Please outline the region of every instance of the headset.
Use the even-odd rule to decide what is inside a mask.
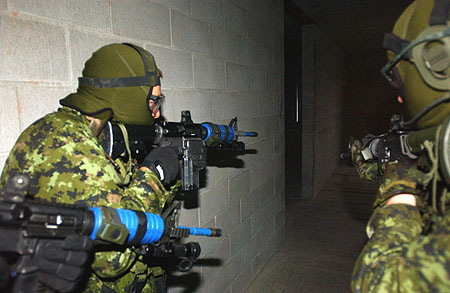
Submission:
[[[405,40],[391,33],[385,35],[384,44],[385,48],[397,54],[395,57],[382,68],[381,72],[390,83],[395,85],[395,78],[396,74],[395,65],[401,60],[408,60],[415,65],[426,84],[437,90],[450,90],[450,26],[449,22],[450,4],[450,0],[436,0],[431,14],[429,24],[418,36],[415,40],[411,41]]]

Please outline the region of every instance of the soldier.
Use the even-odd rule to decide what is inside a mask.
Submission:
[[[153,56],[143,48],[132,44],[111,44],[98,49],[85,64],[77,91],[60,100],[62,108],[36,121],[23,132],[14,146],[6,162],[0,181],[0,189],[12,173],[24,173],[31,178],[29,191],[32,196],[59,203],[87,202],[91,206],[104,206],[150,212],[159,214],[165,205],[172,200],[179,184],[175,184],[179,168],[177,155],[172,148],[157,148],[148,154],[143,163],[139,166],[130,158],[126,164],[108,157],[98,140],[106,123],[110,121],[131,125],[153,125],[154,119],[160,116],[159,106],[161,98],[160,74]],[[165,283],[161,268],[151,268],[145,263],[139,253],[130,248],[120,252],[96,252],[86,290],[98,292],[160,292],[165,290]],[[44,278],[43,283],[52,283]],[[67,277],[54,275],[61,278]]]
[[[360,155],[361,143],[357,140],[352,146],[352,159],[360,175],[365,178],[374,179],[374,172],[379,175],[380,185],[374,205],[374,212],[367,226],[369,240],[355,264],[352,281],[352,290],[356,292],[450,292],[450,194],[445,184],[440,180],[436,165],[438,154],[433,144],[426,147],[429,151],[417,160],[403,160],[393,163],[387,163],[375,169],[373,164],[364,164]],[[385,44],[390,62],[382,69],[389,82],[399,90],[410,114],[414,116],[430,106],[430,104],[448,95],[450,88],[450,55],[449,28],[450,0],[415,0],[405,11],[396,22],[392,34],[386,34]],[[441,124],[450,113],[450,106],[446,103],[434,108],[416,123],[417,130],[424,129]],[[436,208],[437,201],[442,204]]]

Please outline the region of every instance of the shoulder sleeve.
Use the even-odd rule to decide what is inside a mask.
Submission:
[[[375,211],[370,220],[368,226],[368,230],[374,231],[360,255],[355,265],[352,278],[352,288],[354,292],[375,292],[379,290],[389,292],[399,292],[399,277],[405,269],[406,265],[406,254],[410,244],[419,239],[423,223],[420,215],[416,207],[408,205],[399,204],[380,207]]]
[[[85,118],[69,111],[63,110],[49,115],[37,121],[22,133],[10,154],[2,176],[2,183],[12,172],[20,172],[28,174],[32,179],[30,190],[32,195],[54,202],[67,203],[72,203],[78,200],[85,200],[92,206],[106,205],[116,208],[123,208],[139,210],[147,212],[160,212],[166,201],[172,197],[174,190],[166,191],[156,176],[150,171],[139,170],[133,174],[132,181],[126,188],[119,186],[115,170],[97,140],[93,135]]]

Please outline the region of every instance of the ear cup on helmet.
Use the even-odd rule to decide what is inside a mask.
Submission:
[[[413,61],[425,83],[429,86],[437,90],[450,90],[450,36],[439,39],[435,39],[425,42],[419,44],[412,49]],[[416,38],[419,39],[424,38],[433,34],[444,31],[450,28],[450,26],[440,26],[434,26],[428,27]]]

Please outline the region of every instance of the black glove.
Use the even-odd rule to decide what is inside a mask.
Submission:
[[[87,236],[68,236],[65,240],[57,241],[40,241],[36,249],[37,265],[38,270],[36,274],[39,282],[44,284],[48,287],[59,292],[67,292],[74,291],[77,287],[85,274],[89,270],[89,266],[92,260],[91,253],[93,244],[91,239]]]
[[[146,167],[153,171],[156,175],[157,174],[161,182],[165,184],[169,184],[174,181],[177,177],[179,170],[179,165],[177,149],[176,147],[166,146],[168,147],[158,147],[152,150],[146,157],[141,165]]]

